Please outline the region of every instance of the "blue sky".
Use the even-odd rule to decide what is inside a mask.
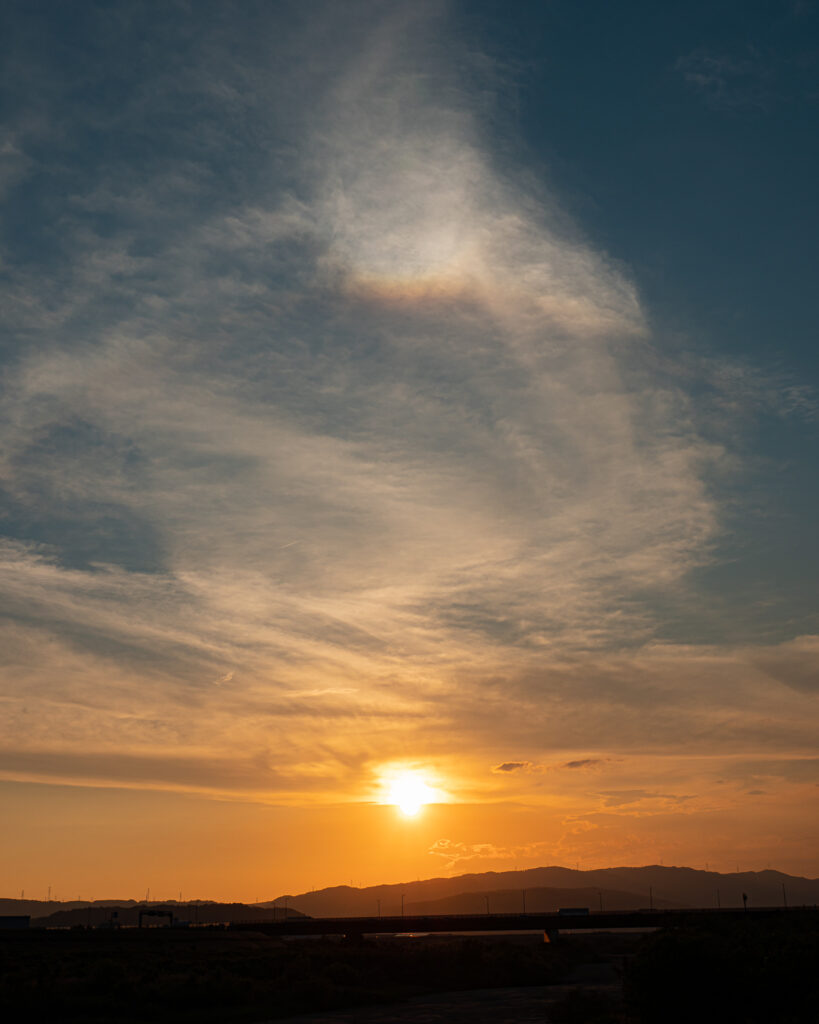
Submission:
[[[512,45],[527,87],[514,85],[512,103],[529,158],[560,192],[562,201],[598,244],[630,268],[666,350],[734,360],[734,371],[755,373],[805,398],[817,382],[814,240],[819,230],[815,185],[819,171],[816,7],[806,3],[733,3],[673,5],[521,4],[519,18],[506,18],[504,5],[490,5],[486,36],[501,40],[494,53]],[[772,416],[764,401],[737,440],[745,460],[722,564],[706,569],[704,584],[729,591],[734,611],[753,635],[773,622],[761,623],[746,600],[748,593],[775,580],[786,594],[783,629],[793,628],[793,616],[814,615],[813,581],[804,574],[805,563],[815,561],[817,498],[815,459],[816,432],[800,417]],[[708,372],[698,386],[709,388]]]
[[[0,483],[7,751],[0,769],[7,781],[119,786],[288,803],[369,799],[395,763],[420,765],[453,801],[544,800],[543,778],[571,836],[624,793],[623,820],[683,806],[687,815],[743,807],[749,793],[775,794],[797,812],[815,782],[817,423],[815,272],[819,15],[814,4],[176,3],[7,3],[3,17],[0,280],[3,308]],[[748,820],[770,837],[776,831],[756,804]],[[582,761],[594,778],[559,770]]]
[[[776,365],[785,347],[795,372],[815,372],[814,321],[806,298],[812,282],[810,241],[816,230],[815,182],[819,149],[816,137],[816,9],[809,4],[743,3],[667,5],[534,4],[518,19],[504,18],[504,4],[495,9],[490,32],[503,35],[504,24],[524,69],[525,89],[518,90],[518,124],[532,151],[596,241],[631,266],[656,317],[742,357],[751,353]]]

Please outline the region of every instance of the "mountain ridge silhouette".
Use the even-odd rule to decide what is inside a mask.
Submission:
[[[404,913],[486,913],[488,898],[490,914],[523,910],[544,912],[571,905],[612,910],[688,907],[741,906],[744,892],[752,906],[819,905],[819,880],[768,869],[761,871],[725,873],[675,866],[651,865],[583,870],[552,866],[497,872],[470,873],[363,887],[333,886],[298,894],[283,894],[274,899],[250,904],[200,900],[143,901],[131,899],[115,899],[62,901],[0,898],[0,916],[28,915],[39,924],[85,924],[91,918],[94,922],[115,910],[127,912],[119,920],[137,918],[139,907],[169,908],[181,919],[214,920],[253,920],[284,912],[285,901],[289,911],[314,917],[400,915],[402,893]]]
[[[553,866],[498,872],[473,873],[364,887],[335,886],[303,893],[282,895],[260,906],[280,905],[286,897],[288,905],[312,917],[353,916],[371,916],[379,911],[384,915],[400,914],[402,893],[404,913],[422,912],[418,907],[434,901],[443,913],[463,912],[446,908],[449,901],[463,901],[464,896],[477,895],[484,903],[482,907],[475,898],[476,913],[485,913],[485,895],[499,900],[504,892],[520,893],[519,909],[523,908],[523,892],[530,889],[587,891],[589,909],[599,909],[599,894],[602,890],[604,909],[642,909],[650,906],[683,907],[742,906],[744,892],[753,906],[777,906],[786,900],[792,905],[819,904],[819,880],[790,875],[770,869],[764,871],[724,873],[677,866],[648,865],[640,867],[620,867],[584,870]],[[526,901],[527,910],[546,909]]]

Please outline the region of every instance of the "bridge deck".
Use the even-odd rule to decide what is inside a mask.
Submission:
[[[501,914],[385,916],[334,918],[289,918],[285,920],[236,922],[229,926],[233,929],[252,930],[274,935],[341,935],[518,931],[554,932],[564,930],[658,928],[687,925],[744,917],[767,920],[819,914],[816,907],[743,908],[666,910],[645,910],[622,912],[591,911],[587,914],[532,913]]]

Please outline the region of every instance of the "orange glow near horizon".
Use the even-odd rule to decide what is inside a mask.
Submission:
[[[714,793],[706,793],[707,805],[681,814],[671,803],[653,809],[646,803],[615,808],[602,801],[586,806],[578,790],[572,799],[577,811],[567,813],[568,793],[560,806],[516,800],[460,802],[444,791],[445,779],[421,766],[405,770],[426,783],[435,796],[410,817],[389,799],[390,785],[402,776],[403,768],[385,777],[380,799],[304,806],[209,798],[195,794],[26,783],[0,782],[5,829],[1,896],[46,899],[49,884],[56,899],[140,898],[148,887],[157,899],[192,898],[251,903],[343,884],[359,887],[491,871],[498,872],[554,865],[590,869],[663,863],[728,872],[765,869],[768,864],[793,874],[816,877],[816,823],[799,816],[815,791],[811,783],[791,786],[773,801],[747,796],[741,808],[713,807]],[[34,829],[40,841],[30,842]]]

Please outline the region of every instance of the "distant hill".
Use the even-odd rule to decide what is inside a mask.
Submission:
[[[584,871],[555,866],[514,871],[478,873],[362,888],[341,886],[287,896],[289,905],[312,917],[331,916],[363,916],[377,913],[379,902],[382,915],[400,914],[402,893],[405,913],[422,912],[416,909],[435,903],[439,906],[475,906],[475,911],[439,911],[444,912],[485,912],[485,894],[500,908],[510,893],[517,893],[517,907],[522,907],[522,891],[527,891],[527,909],[541,909],[535,902],[530,905],[529,890],[564,890],[564,897],[556,897],[562,906],[573,904],[599,908],[599,891],[603,893],[604,909],[641,909],[653,903],[655,907],[714,907],[718,901],[722,907],[742,906],[742,892],[747,893],[750,906],[779,906],[786,899],[790,905],[819,905],[819,880],[792,876],[776,871],[748,872],[724,874],[687,868],[653,865],[642,867],[623,867]],[[568,897],[570,891],[587,893],[585,900]],[[259,906],[281,905],[285,896]]]
[[[74,900],[76,901],[39,900],[0,898],[0,916],[9,915],[27,915],[34,919],[46,917],[53,913],[65,910],[84,909],[90,907],[122,907],[136,905],[137,901],[130,899],[114,899],[91,901]]]
[[[281,920],[285,917],[305,917],[303,913],[292,908],[255,906],[238,903],[225,904],[208,901],[181,903],[175,901],[142,903],[131,900],[118,901],[114,900],[89,902],[75,901],[64,903],[53,901],[27,901],[0,899],[0,916],[26,914],[31,916],[33,924],[39,927],[98,927],[116,922],[120,926],[130,927],[139,924],[139,910],[166,911],[172,912],[174,921],[204,924]],[[150,925],[162,925],[167,923],[167,918],[149,917],[144,922]]]
[[[177,919],[203,923],[281,918],[286,900],[289,913],[314,917],[371,916],[381,912],[384,916],[400,914],[403,893],[405,914],[436,913],[485,913],[488,897],[490,913],[522,910],[524,889],[527,911],[549,911],[565,906],[585,906],[613,910],[641,909],[653,903],[656,908],[714,907],[742,907],[742,893],[747,893],[750,906],[781,906],[785,899],[791,905],[819,905],[819,881],[770,871],[722,874],[683,867],[622,867],[583,871],[555,866],[514,871],[475,873],[363,888],[338,886],[255,904],[222,904],[206,901],[150,903],[151,908],[168,907]],[[50,926],[95,925],[107,922],[115,909],[122,924],[137,924],[140,903],[132,899],[64,902],[9,899],[0,899],[0,916],[30,915],[37,924]]]
[[[264,908],[237,903],[225,904],[208,902],[199,904],[180,904],[175,902],[167,904],[150,904],[150,911],[168,911],[172,913],[174,921],[196,924],[221,924],[225,923],[282,920],[285,916],[285,907]],[[123,907],[91,907],[59,911],[36,921],[38,927],[71,927],[77,925],[96,927],[110,923],[114,918],[120,926],[136,926],[139,922],[139,912],[145,909],[145,904],[136,904]],[[160,917],[145,918],[144,924],[159,926],[167,924],[167,920]],[[286,913],[287,918],[304,917],[303,913],[288,907]]]

